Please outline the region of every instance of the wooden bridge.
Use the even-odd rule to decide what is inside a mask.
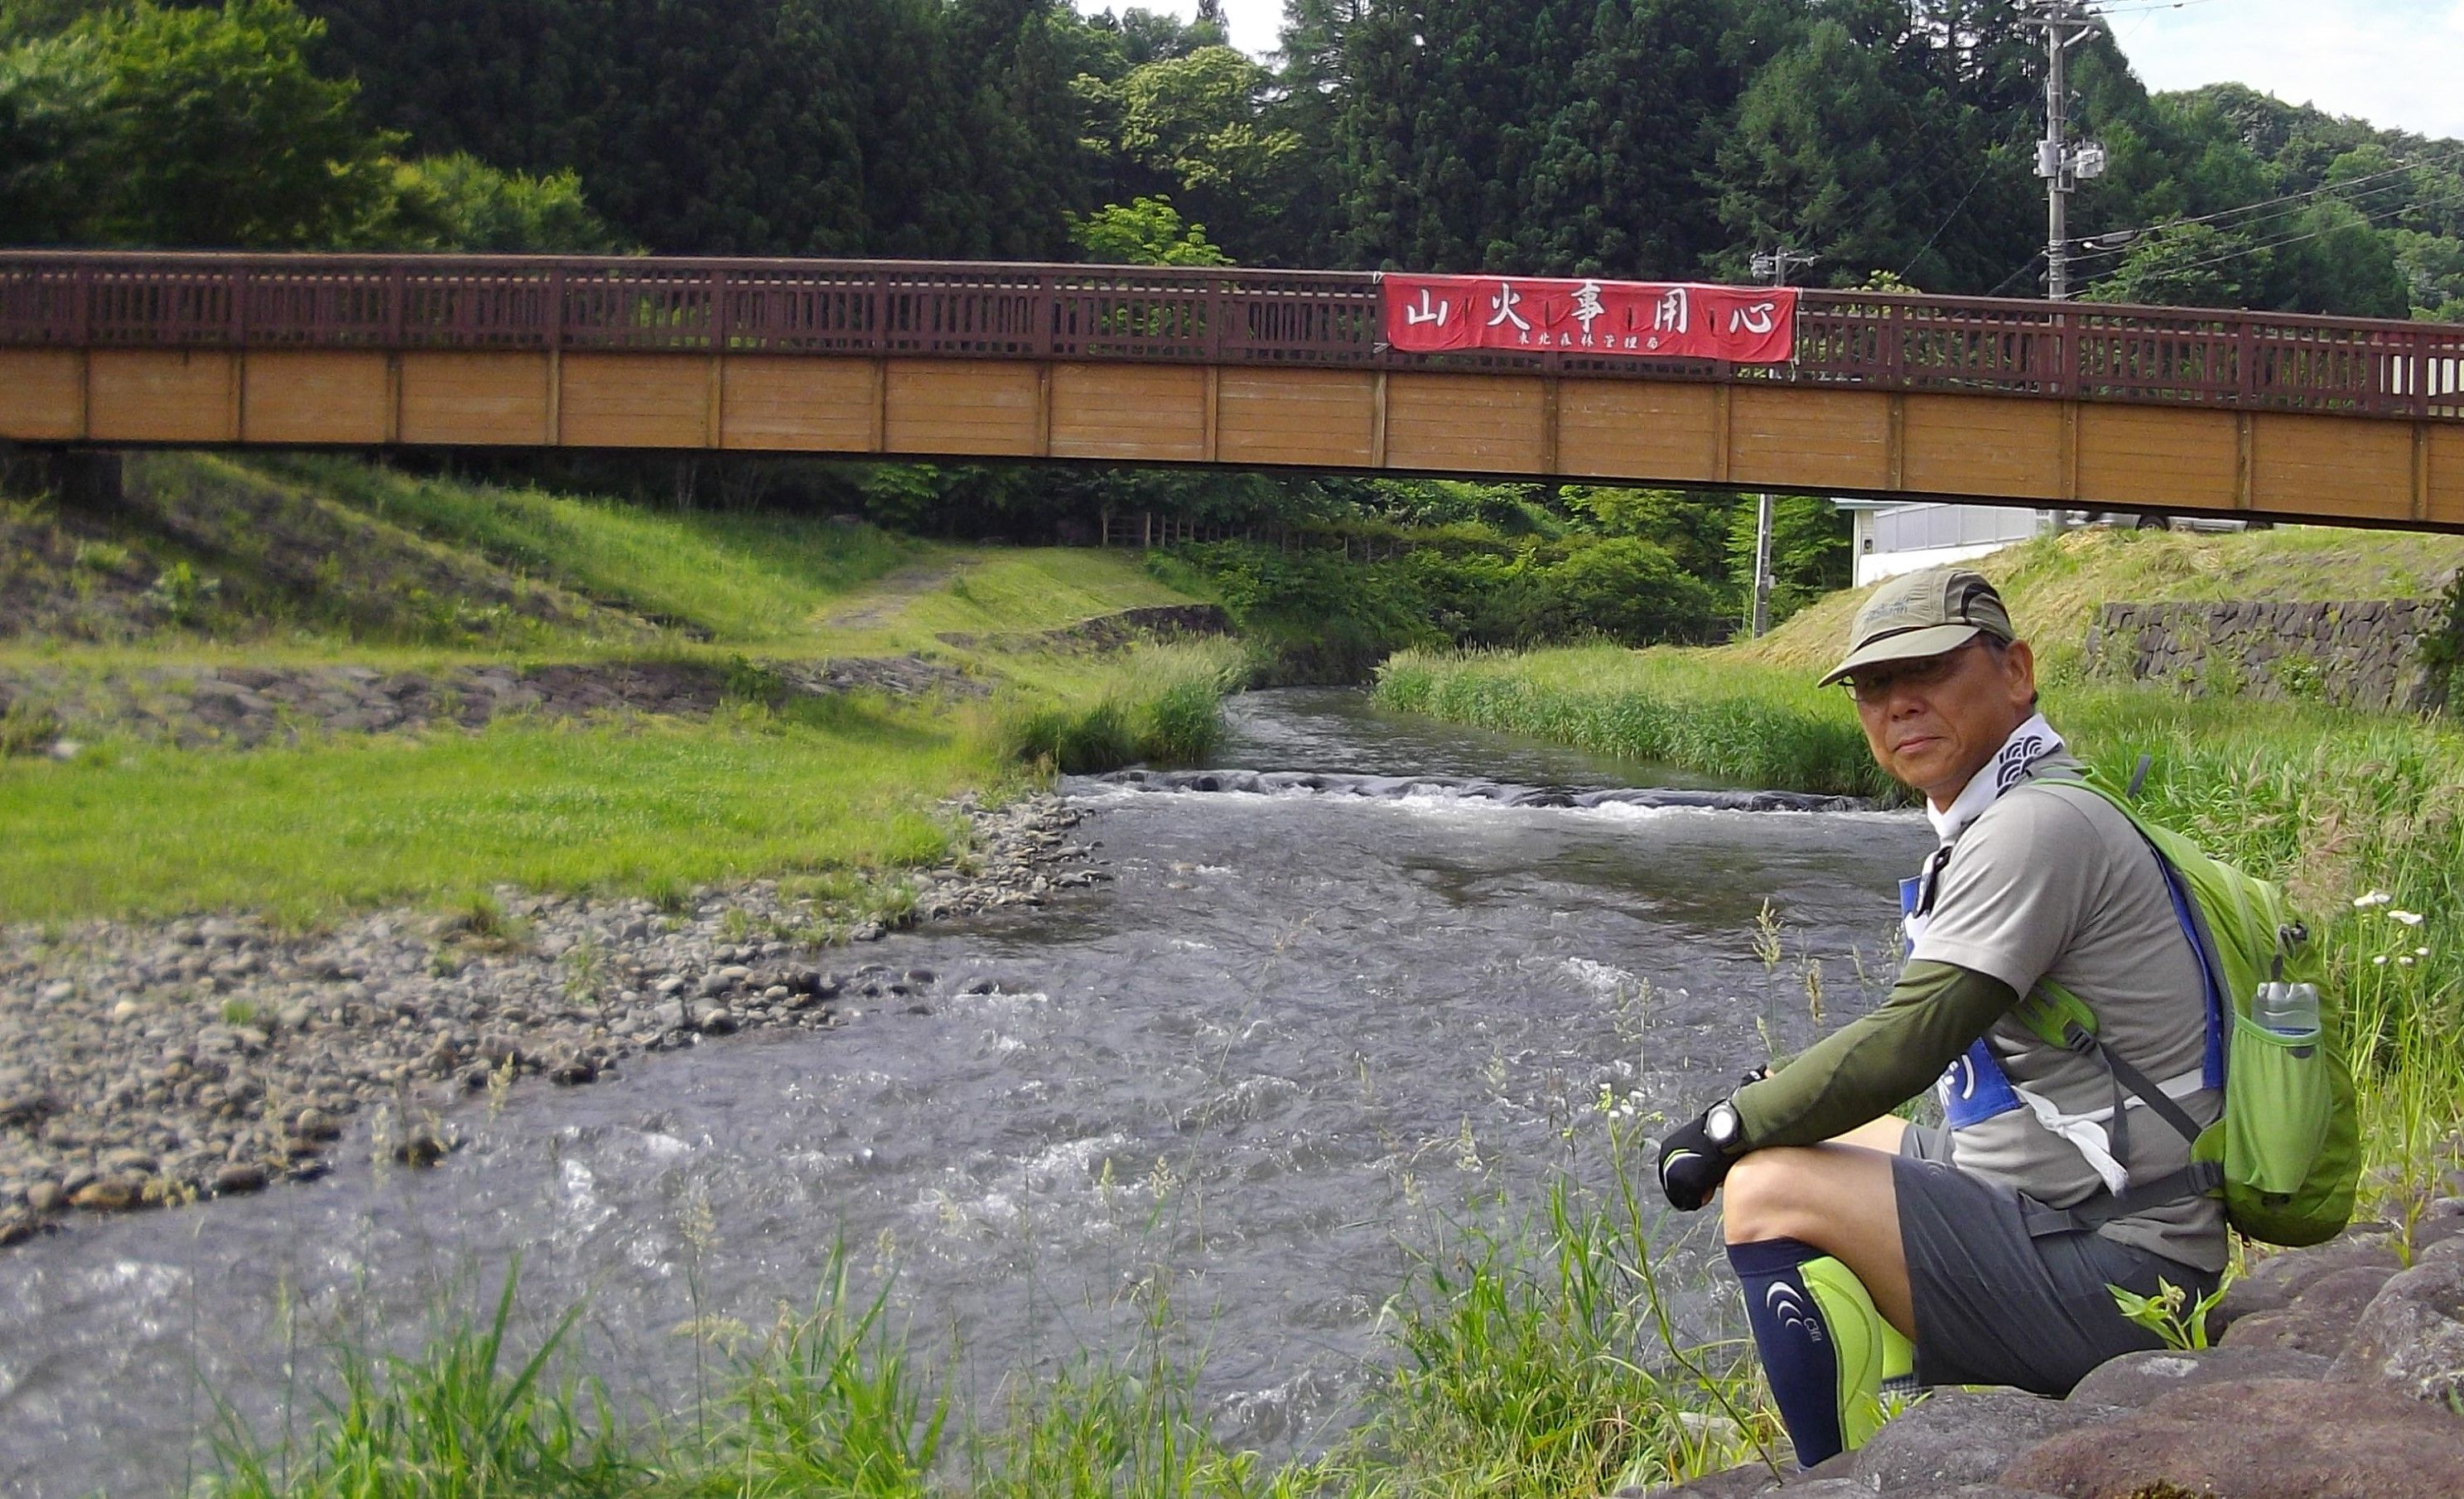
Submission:
[[[1386,347],[1375,275],[965,263],[419,256],[0,253],[0,442],[41,447],[633,448],[945,459],[1044,459],[1760,489],[2043,506],[2199,512],[2464,531],[2464,327],[2216,311],[1811,291],[1799,300],[1794,361],[1771,367],[1554,353],[1416,356]]]

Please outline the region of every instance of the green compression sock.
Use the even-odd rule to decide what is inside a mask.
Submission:
[[[1837,1388],[1841,1436],[1846,1449],[1855,1451],[1868,1441],[1885,1419],[1881,1400],[1886,1382],[1906,1380],[1913,1376],[1913,1348],[1908,1340],[1881,1317],[1862,1283],[1837,1259],[1825,1256],[1806,1261],[1799,1271],[1831,1334],[1837,1369]]]

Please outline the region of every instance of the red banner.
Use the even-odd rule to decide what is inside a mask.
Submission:
[[[1397,351],[1424,353],[1492,349],[1710,360],[1741,364],[1785,364],[1793,357],[1796,290],[1688,283],[1661,284],[1487,276],[1388,276],[1382,277],[1386,340]]]

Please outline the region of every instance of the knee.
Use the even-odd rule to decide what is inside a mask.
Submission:
[[[1806,1238],[1811,1224],[1806,1206],[1800,1149],[1783,1148],[1752,1152],[1733,1165],[1722,1188],[1723,1239],[1729,1244],[1750,1243],[1778,1238]]]

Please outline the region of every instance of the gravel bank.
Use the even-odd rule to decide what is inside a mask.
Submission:
[[[831,1029],[880,1004],[919,1003],[934,976],[869,963],[824,939],[876,940],[890,924],[970,915],[1104,880],[1089,845],[1070,841],[1079,815],[1048,795],[991,809],[959,804],[973,826],[973,848],[953,865],[909,876],[913,907],[831,932],[831,914],[784,897],[774,880],[706,893],[687,911],[663,911],[649,902],[502,893],[499,913],[384,912],[310,937],[286,937],[246,918],[208,917],[155,924],[92,923],[55,933],[26,926],[0,931],[0,1245],[20,1241],[81,1211],[123,1211],[253,1191],[327,1170],[321,1157],[354,1115],[368,1113],[376,1146],[411,1164],[434,1164],[456,1146],[442,1106],[466,1092],[517,1086],[588,1084],[633,1057],[766,1025]]]

